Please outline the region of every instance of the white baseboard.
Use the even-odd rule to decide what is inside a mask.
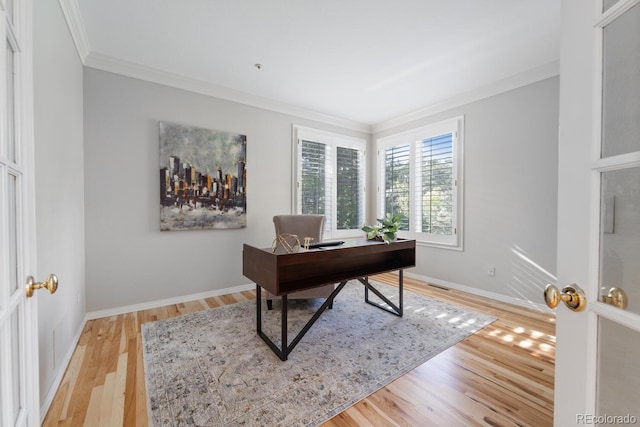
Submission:
[[[411,273],[405,271],[404,275],[424,282],[443,287],[462,291],[470,294],[488,298],[510,304],[543,312],[552,313],[552,312],[546,305],[527,300],[503,295],[464,285],[418,274]]]
[[[131,305],[122,307],[89,312],[86,314],[87,320],[90,320],[133,312],[161,307],[169,305],[193,301],[206,298],[251,290],[255,290],[255,284],[246,284],[232,287],[214,290],[196,294],[187,295],[166,299]]]
[[[58,390],[70,363],[74,352],[77,347],[78,343],[87,321],[86,315],[85,316],[70,344],[68,351],[62,361],[58,365],[57,372],[40,407],[40,421],[43,421],[49,409],[55,395]]]

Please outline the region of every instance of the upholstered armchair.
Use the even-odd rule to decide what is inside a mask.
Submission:
[[[277,215],[273,217],[276,236],[286,233],[297,235],[301,245],[304,245],[304,237],[310,237],[313,239],[311,243],[317,243],[322,241],[323,231],[325,219],[324,215],[317,215],[300,214],[296,215]],[[288,299],[300,299],[327,298],[335,288],[335,284],[328,285],[292,293],[287,296]],[[272,309],[272,303],[273,299],[280,298],[266,291],[266,296],[268,309]]]

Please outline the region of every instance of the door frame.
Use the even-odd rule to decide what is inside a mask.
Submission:
[[[24,56],[22,64],[24,68],[21,73],[24,80],[21,85],[23,93],[21,107],[22,130],[23,136],[22,140],[24,157],[23,161],[25,166],[24,217],[25,225],[23,229],[25,246],[24,253],[24,263],[25,273],[21,276],[25,281],[28,274],[39,279],[37,268],[36,200],[35,177],[36,173],[35,160],[34,90],[33,53],[33,0],[15,0],[24,6],[23,39],[23,48]],[[41,422],[40,404],[39,345],[38,320],[38,299],[37,294],[27,299],[25,306],[26,328],[28,335],[26,340],[27,346],[24,363],[30,368],[27,369],[26,388],[30,390],[26,400],[29,417],[29,426],[40,426]]]
[[[20,320],[23,334],[18,350],[21,361],[21,370],[19,374],[20,390],[19,398],[24,405],[24,413],[17,419],[17,425],[33,427],[40,426],[39,389],[38,320],[37,298],[27,299],[24,290],[24,280],[28,274],[37,275],[36,266],[36,249],[35,172],[34,118],[33,101],[33,0],[15,0],[13,4],[15,34],[19,47],[16,64],[15,87],[15,109],[16,171],[21,178],[16,196],[18,208],[16,221],[18,265],[17,272],[17,289],[12,297],[6,289],[1,290],[5,307],[15,307],[19,306],[23,309]],[[8,208],[7,201],[4,197],[0,202],[2,225],[1,235],[7,236],[10,231],[5,216]],[[0,2],[1,29],[5,40],[8,34],[6,18],[6,0]],[[0,249],[5,275],[1,278],[6,284],[10,281],[8,273],[8,253]],[[6,105],[1,105],[0,110],[0,129],[3,133],[7,126]],[[10,332],[2,335],[2,345],[11,354],[13,350]],[[0,382],[3,397],[12,395],[11,383],[6,379]],[[10,372],[12,368],[10,358],[3,356],[0,371]],[[0,425],[14,425],[10,412],[6,411],[0,421]],[[3,59],[0,75],[0,81],[7,82],[6,67]],[[5,179],[9,173],[3,173],[0,180],[4,192],[8,185]],[[7,325],[9,316],[14,311],[10,310],[2,314],[5,318],[2,324]],[[1,154],[6,155],[7,144],[0,144]],[[5,52],[3,46],[2,54],[5,59]]]

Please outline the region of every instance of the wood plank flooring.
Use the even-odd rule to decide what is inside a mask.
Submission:
[[[405,289],[489,314],[498,318],[496,322],[441,353],[325,423],[322,427],[349,426],[357,427],[406,426],[552,426],[555,343],[555,320],[553,315],[506,304],[453,290],[444,290],[405,276]],[[44,426],[147,426],[147,418],[140,327],[143,323],[256,298],[254,292],[244,292],[88,321],[43,423]],[[390,273],[371,278],[389,284],[395,284],[398,278]]]

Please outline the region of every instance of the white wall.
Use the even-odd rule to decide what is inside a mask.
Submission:
[[[419,246],[417,250],[417,266],[412,273],[440,282],[474,288],[480,291],[541,304],[545,283],[555,282],[556,263],[558,155],[558,129],[559,77],[554,77],[375,134],[373,140],[409,129],[461,115],[465,116],[464,168],[464,251],[441,249]],[[495,277],[488,277],[487,270],[490,265],[495,267]],[[370,159],[370,167],[375,168],[375,159]]]
[[[241,269],[242,244],[247,243],[262,247],[270,246],[274,236],[272,215],[291,212],[292,124],[298,124],[368,138],[366,134],[343,130],[286,115],[96,70],[86,67],[84,77],[86,260],[88,311],[103,310],[249,284]],[[247,225],[246,229],[169,232],[159,232],[159,156],[158,121],[166,121],[247,135]]]
[[[36,198],[37,265],[38,275],[37,280],[44,280],[49,273],[56,273],[59,279],[59,289],[53,296],[43,291],[37,292],[39,324],[40,402],[45,399],[56,377],[60,376],[66,367],[66,359],[75,346],[75,339],[85,315],[84,220],[83,130],[82,67],[57,0],[39,0],[34,2],[34,63]]]

